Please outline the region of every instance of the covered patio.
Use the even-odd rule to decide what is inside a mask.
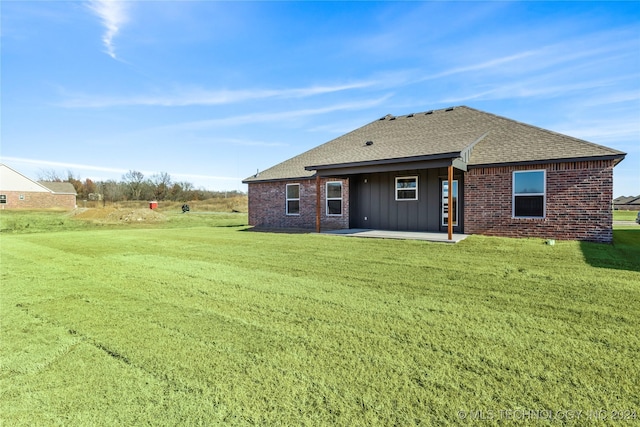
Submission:
[[[323,234],[331,234],[351,237],[374,238],[392,239],[415,240],[420,240],[434,242],[453,243],[457,243],[467,238],[468,234],[453,234],[449,237],[448,233],[432,232],[398,231],[365,229],[353,228],[351,229],[346,229],[322,231]]]

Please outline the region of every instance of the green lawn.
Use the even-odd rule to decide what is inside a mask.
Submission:
[[[590,410],[607,415],[640,413],[640,227],[615,230],[615,245],[562,242],[547,246],[540,239],[509,239],[472,236],[457,245],[308,234],[259,233],[232,226],[241,217],[185,216],[152,226],[112,226],[70,221],[53,232],[32,232],[15,225],[40,216],[29,214],[22,219],[3,213],[0,217],[0,314],[0,425],[31,425],[420,425],[471,424],[459,414],[488,418],[482,425],[500,424],[503,411],[583,411],[584,422]]]
[[[625,221],[633,221],[637,218],[638,212],[638,211],[615,210],[614,210],[613,212],[613,216],[614,220]]]

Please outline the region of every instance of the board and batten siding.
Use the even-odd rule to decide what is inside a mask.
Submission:
[[[399,171],[381,173],[363,174],[351,177],[350,182],[350,228],[357,228],[402,231],[424,231],[439,232],[447,229],[441,225],[441,181],[447,179],[447,168],[442,168]],[[411,177],[418,176],[418,200],[395,200],[396,177]],[[464,225],[463,220],[464,216],[463,183],[463,173],[455,169],[453,178],[458,180],[458,210],[458,225],[454,227],[454,232],[462,232]]]

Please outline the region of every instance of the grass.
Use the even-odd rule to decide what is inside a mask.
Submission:
[[[638,211],[615,210],[614,210],[613,212],[613,216],[614,220],[621,221],[633,221],[637,218],[638,212]]]
[[[615,245],[560,242],[550,246],[537,239],[507,239],[472,236],[457,245],[308,234],[259,233],[231,226],[215,227],[217,215],[187,215],[156,224],[113,225],[74,220],[52,232],[4,232],[0,234],[1,275],[0,418],[2,425],[421,425],[466,424],[457,411],[481,411],[494,417],[482,424],[500,424],[499,410],[531,410],[632,411],[640,412],[640,233],[631,227],[614,231]]]

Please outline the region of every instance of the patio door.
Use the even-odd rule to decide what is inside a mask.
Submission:
[[[458,201],[458,180],[453,180],[452,185],[452,199],[451,204],[448,197],[448,180],[444,179],[441,179],[441,212],[440,219],[441,221],[440,226],[441,230],[446,230],[448,226],[448,222],[450,218],[454,227],[458,225],[459,204]]]

